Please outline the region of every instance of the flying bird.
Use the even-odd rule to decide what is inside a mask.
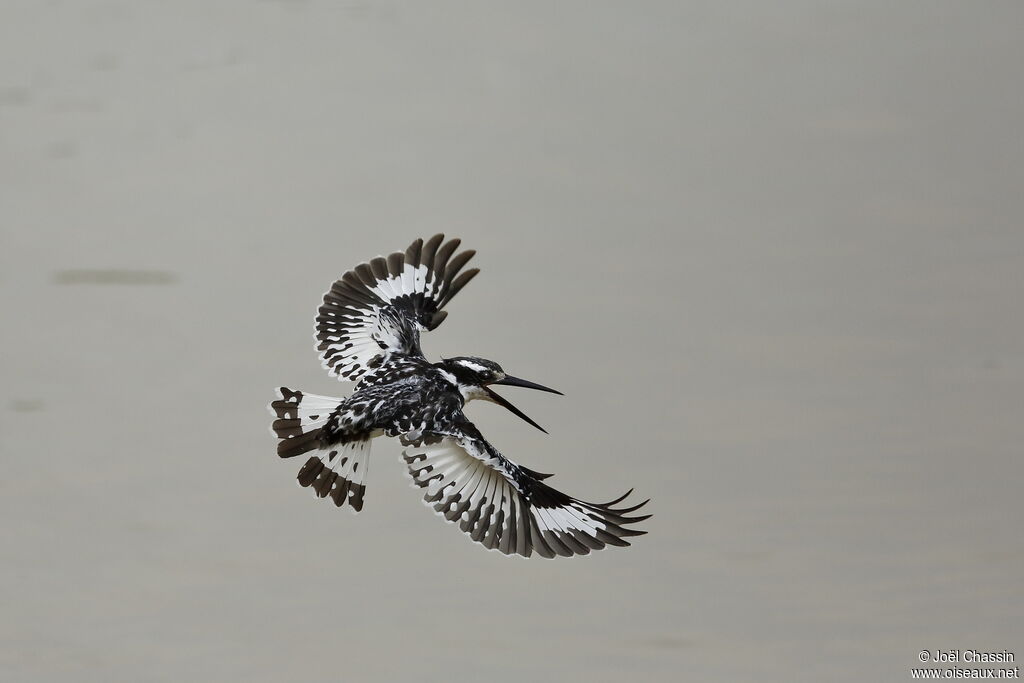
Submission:
[[[281,387],[270,407],[280,458],[308,455],[297,477],[300,485],[358,513],[363,507],[371,440],[380,436],[397,437],[404,447],[403,457],[415,485],[425,490],[423,502],[482,546],[509,555],[546,557],[584,555],[609,545],[628,546],[627,538],[647,533],[633,527],[651,515],[629,516],[645,504],[617,507],[632,491],[608,503],[589,503],[567,495],[544,483],[549,476],[513,462],[491,445],[463,412],[467,403],[477,399],[497,403],[540,430],[544,429],[495,391],[494,385],[520,387],[560,394],[549,387],[508,375],[497,362],[465,355],[430,363],[420,348],[420,333],[436,329],[446,318],[445,306],[480,270],[464,268],[475,252],[459,249],[460,241],[438,234],[426,241],[418,238],[405,250],[358,265],[332,284],[317,312],[315,340],[323,367],[340,380],[357,382],[354,391],[347,399],[321,396]]]

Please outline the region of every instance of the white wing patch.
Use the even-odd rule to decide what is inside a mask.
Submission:
[[[606,504],[593,504],[574,499],[542,483],[538,475],[509,461],[484,440],[463,434],[450,435],[429,435],[419,444],[405,449],[403,456],[416,486],[425,489],[424,502],[451,523],[458,523],[462,531],[489,549],[529,557],[533,551],[544,557],[580,555],[609,545],[630,545],[624,538],[645,533],[628,527],[649,517],[625,517],[645,503],[628,508],[614,509],[613,505],[623,500],[625,496]]]

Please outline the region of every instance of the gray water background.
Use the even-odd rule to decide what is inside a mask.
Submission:
[[[0,5],[0,458],[0,668],[6,681],[523,681],[820,681],[905,680],[924,648],[1009,649],[1024,657],[1022,511],[1024,419],[1024,7],[1018,2],[697,3],[53,2],[7,0]],[[296,462],[277,460],[264,407],[276,385],[342,395],[351,389],[322,373],[311,346],[313,312],[329,282],[356,263],[440,231],[463,237],[484,272],[454,300],[447,323],[423,341],[430,356],[476,354],[565,392],[565,398],[510,389],[504,392],[552,432],[545,437],[492,405],[472,405],[471,416],[496,446],[576,496],[604,501],[634,486],[655,513],[635,545],[569,561],[516,560],[485,552],[426,510],[406,479],[396,443],[375,443],[365,510],[355,518],[295,486]]]

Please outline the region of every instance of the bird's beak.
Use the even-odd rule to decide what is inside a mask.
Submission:
[[[547,433],[542,427],[513,405],[508,401],[493,391],[488,387],[482,387],[492,401],[504,407],[514,414],[541,431]],[[492,383],[511,386],[516,386],[540,390],[561,395],[561,393],[553,389],[525,380],[509,376],[507,376],[503,379]]]
[[[534,389],[556,394],[563,395],[561,392],[530,381],[510,376],[506,376],[501,380],[492,383],[503,385],[515,386]]]

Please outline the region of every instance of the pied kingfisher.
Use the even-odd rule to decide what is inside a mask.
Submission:
[[[358,265],[333,284],[318,311],[315,338],[323,367],[338,379],[358,382],[352,395],[344,399],[315,395],[282,387],[270,407],[280,458],[310,454],[298,474],[298,484],[357,512],[362,509],[371,439],[380,436],[398,437],[405,448],[402,454],[415,485],[425,489],[424,502],[483,546],[510,555],[546,557],[584,555],[608,545],[629,546],[626,538],[647,533],[630,527],[650,516],[627,516],[645,504],[615,508],[631,491],[609,503],[590,503],[575,499],[542,482],[550,476],[513,463],[489,443],[463,412],[466,403],[477,398],[499,404],[536,427],[543,429],[492,389],[492,385],[511,385],[560,394],[548,387],[507,375],[497,363],[477,357],[454,357],[431,364],[420,350],[419,333],[437,328],[448,314],[442,309],[478,273],[478,269],[462,270],[475,251],[457,251],[461,241],[438,234],[425,242],[419,238],[405,250]]]

